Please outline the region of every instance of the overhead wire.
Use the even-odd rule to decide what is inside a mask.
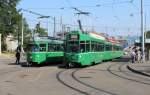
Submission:
[[[121,1],[113,0],[113,2],[100,4],[100,3],[94,5],[90,5],[78,6],[75,7],[79,8],[93,8],[106,7],[111,7],[115,15],[114,14],[114,19],[115,17],[118,21],[119,19],[119,18],[115,11],[115,7],[113,6],[117,5],[126,4],[130,4],[138,10],[140,9],[134,4],[135,0],[131,0]],[[36,8],[39,9],[55,9],[53,10],[59,9],[63,10],[64,9],[71,9],[76,6],[73,6],[69,0],[66,0],[66,1],[69,6],[67,7],[53,8]],[[137,12],[135,13],[131,13],[130,16],[135,16],[133,15],[138,14],[141,12]],[[71,25],[74,26],[72,24],[65,24],[67,25]]]

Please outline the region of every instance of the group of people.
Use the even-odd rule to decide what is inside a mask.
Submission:
[[[131,47],[130,56],[131,54],[132,63],[139,62],[137,63],[141,63],[142,58],[142,54],[141,49],[140,47],[133,47],[132,49]]]

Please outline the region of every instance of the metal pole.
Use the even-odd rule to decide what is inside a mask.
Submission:
[[[147,28],[147,24],[146,19],[147,21],[146,12],[145,15],[145,23],[144,32],[145,36],[144,34],[145,38],[146,41],[146,39]]]
[[[57,18],[53,17],[54,23],[54,30],[53,37],[55,37],[56,27],[56,19]]]
[[[47,37],[49,33],[49,22],[47,20]]]
[[[23,14],[21,14],[21,18],[22,20],[21,25],[22,23],[22,30],[21,28],[22,34],[21,45],[23,48],[23,40],[24,28],[24,23]]]
[[[143,59],[142,60],[144,64],[145,62],[145,51],[144,38],[144,34],[143,21],[143,0],[141,0],[141,31],[142,43],[142,49]]]
[[[17,37],[18,41],[18,47],[20,44],[20,40],[19,42],[20,37],[19,36],[20,36],[18,26],[15,31],[17,31],[18,34],[18,39]]]

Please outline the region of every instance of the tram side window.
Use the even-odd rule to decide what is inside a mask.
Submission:
[[[104,51],[104,44],[100,44],[99,47],[99,51]]]
[[[113,46],[112,50],[115,51],[117,50],[117,47],[115,46]]]
[[[86,46],[85,41],[81,41],[80,44],[80,50],[81,52],[85,52],[85,44]]]
[[[59,44],[49,44],[48,47],[48,51],[54,52],[55,51],[63,51],[63,45]]]
[[[90,52],[90,42],[88,40],[86,43],[86,52]]]
[[[53,44],[49,44],[48,47],[48,51],[54,51],[54,45]]]
[[[40,44],[40,51],[46,51],[46,44]]]
[[[60,51],[63,51],[64,49],[64,45],[62,44],[60,44]]]
[[[106,45],[106,51],[111,51],[112,49],[110,48],[113,48],[109,45]]]
[[[97,51],[100,51],[101,46],[100,45],[98,42],[97,47]]]
[[[95,47],[94,51],[97,52],[98,50],[98,45],[97,47],[98,43],[97,45],[96,41],[94,45]]]
[[[96,49],[95,48],[94,42],[91,42],[91,50],[92,52]]]
[[[119,51],[119,47],[116,46],[116,49],[114,50]]]
[[[110,50],[107,48],[110,46],[106,45],[105,48],[106,51]]]
[[[122,47],[118,47],[118,51],[121,51],[122,49]]]
[[[60,44],[56,44],[55,47],[55,51],[62,51],[63,50],[63,46]]]

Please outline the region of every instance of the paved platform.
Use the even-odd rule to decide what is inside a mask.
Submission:
[[[127,66],[128,69],[133,72],[139,74],[149,77],[150,77],[150,60],[149,62],[143,63],[133,63],[135,64],[132,63],[128,65]]]

